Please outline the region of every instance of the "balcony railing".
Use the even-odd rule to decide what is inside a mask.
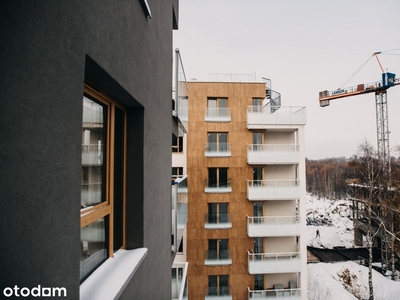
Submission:
[[[231,179],[226,180],[219,182],[211,182],[207,179],[205,179],[205,192],[208,193],[228,193],[232,192],[231,181]]]
[[[248,270],[250,274],[263,274],[280,273],[301,272],[301,265],[300,252],[274,253],[252,253],[248,252]]]
[[[278,216],[272,217],[268,216],[254,217],[247,216],[247,232],[249,237],[265,237],[288,236],[300,236],[300,218],[296,216]]]
[[[227,157],[231,156],[231,143],[224,142],[220,143],[216,143],[212,142],[214,143],[206,143],[205,146],[205,156],[208,157]]]
[[[206,251],[205,252],[205,265],[211,266],[222,265],[228,265],[232,264],[231,251],[229,250],[208,250]]]
[[[206,213],[204,222],[205,224],[205,228],[210,229],[228,229],[232,227],[231,216],[230,214],[207,214]]]
[[[205,108],[205,121],[210,122],[230,122],[231,120],[231,108],[221,107],[219,108]]]
[[[265,164],[299,164],[300,158],[299,145],[289,144],[284,145],[284,144],[252,144],[247,146],[247,160],[248,164],[258,164],[256,165]]]
[[[297,289],[282,289],[260,290],[250,290],[248,287],[248,300],[255,299],[260,299],[262,300],[267,299],[292,300],[301,300],[302,292],[301,294],[301,289],[295,288]]]
[[[205,300],[232,300],[232,297],[231,286],[220,286],[218,287],[206,287],[205,290]]]
[[[248,200],[252,201],[275,200],[290,200],[299,199],[301,192],[299,183],[299,180],[247,180],[247,194]]]
[[[306,111],[305,107],[291,107],[279,106],[278,110],[276,106],[266,106],[262,107],[256,106],[247,106],[247,127],[250,129],[258,129],[267,127],[273,125],[285,125],[294,126],[304,125],[306,122]]]

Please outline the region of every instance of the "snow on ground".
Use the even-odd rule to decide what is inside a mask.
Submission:
[[[308,300],[332,300],[369,299],[368,278],[368,268],[351,261],[348,262],[308,264]],[[400,283],[395,281],[391,281],[390,278],[385,277],[381,274],[373,270],[373,276],[374,300],[396,300],[400,299]]]
[[[343,247],[350,248],[354,247],[354,242],[353,221],[349,218],[352,216],[351,205],[351,201],[343,200],[334,201],[327,199],[318,199],[318,198],[307,193],[307,214],[308,246],[323,248]],[[320,233],[319,237],[316,236],[317,228]]]
[[[369,299],[368,278],[368,268],[351,261],[346,262],[328,263],[322,263],[308,264],[308,300],[338,300]],[[352,218],[351,201],[345,200],[334,201],[327,199],[320,199],[307,193],[307,214],[308,246],[323,248],[343,247],[350,248],[354,247],[353,223]],[[381,274],[373,270],[374,300],[396,300],[400,299],[400,281],[391,281],[389,277],[385,277]],[[318,228],[320,232],[320,237],[316,237],[316,231]]]

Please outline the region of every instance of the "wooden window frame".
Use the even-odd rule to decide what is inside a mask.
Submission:
[[[108,217],[108,228],[106,228],[106,240],[108,241],[107,250],[108,257],[114,257],[114,160],[115,154],[114,150],[115,140],[115,109],[116,107],[123,111],[125,116],[124,121],[123,153],[122,190],[122,203],[123,207],[122,216],[123,220],[122,237],[122,246],[118,249],[126,249],[126,171],[127,119],[127,114],[125,108],[120,105],[106,95],[95,89],[87,84],[84,85],[84,95],[107,108],[106,136],[105,141],[106,157],[104,161],[105,167],[105,180],[104,184],[105,188],[104,202],[95,205],[87,209],[81,210],[81,216],[80,227],[81,229],[89,225],[102,218]]]

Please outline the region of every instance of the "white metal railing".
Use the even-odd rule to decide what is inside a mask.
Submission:
[[[247,106],[247,124],[248,128],[262,128],[263,125],[304,125],[306,122],[306,111],[305,107],[291,106],[280,106],[278,110],[276,106],[263,106],[261,110],[259,106]]]
[[[253,217],[247,216],[247,232],[250,237],[260,237],[283,236],[295,236],[300,235],[300,218],[297,216],[267,216]]]
[[[277,299],[284,300],[288,299],[293,300],[300,300],[302,295],[302,292],[300,288],[290,289],[281,289],[259,290],[250,290],[248,287],[248,300],[255,299]]]
[[[248,200],[252,201],[273,200],[283,200],[298,199],[300,196],[300,180],[247,180],[247,194]]]
[[[231,108],[224,107],[221,107],[217,108],[205,108],[205,121],[220,122],[227,122],[231,121]]]
[[[298,163],[300,160],[300,156],[299,145],[293,144],[248,144],[247,147],[247,160],[249,164],[272,163]]]
[[[297,272],[301,272],[301,265],[300,252],[293,252],[271,253],[252,253],[248,252],[248,269],[250,274],[263,274],[278,273]]]

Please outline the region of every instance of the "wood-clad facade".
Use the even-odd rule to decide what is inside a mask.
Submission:
[[[255,289],[255,275],[249,272],[249,253],[255,250],[255,239],[248,234],[248,216],[254,216],[255,202],[248,199],[248,182],[255,179],[255,167],[262,168],[261,179],[290,179],[297,180],[304,171],[304,163],[276,164],[250,164],[248,160],[248,146],[254,144],[255,132],[261,132],[263,143],[288,144],[299,144],[303,137],[303,133],[299,134],[304,124],[290,128],[249,129],[247,118],[247,108],[258,102],[265,104],[266,86],[264,82],[189,82],[189,128],[187,138],[187,169],[189,190],[188,195],[187,258],[189,263],[188,280],[188,296],[190,300],[203,300],[215,296],[225,299],[241,300],[250,298],[249,290]],[[279,201],[261,201],[263,216],[277,215],[282,216],[292,215],[297,221],[300,214],[296,211],[301,197]],[[288,252],[298,252],[300,233],[288,236],[262,237],[263,249],[269,252],[282,252],[282,247]],[[267,290],[272,288],[276,278],[286,283],[283,288],[288,288],[288,282],[299,281],[301,271],[294,273],[262,274],[262,289]],[[305,190],[304,181],[299,188]]]

